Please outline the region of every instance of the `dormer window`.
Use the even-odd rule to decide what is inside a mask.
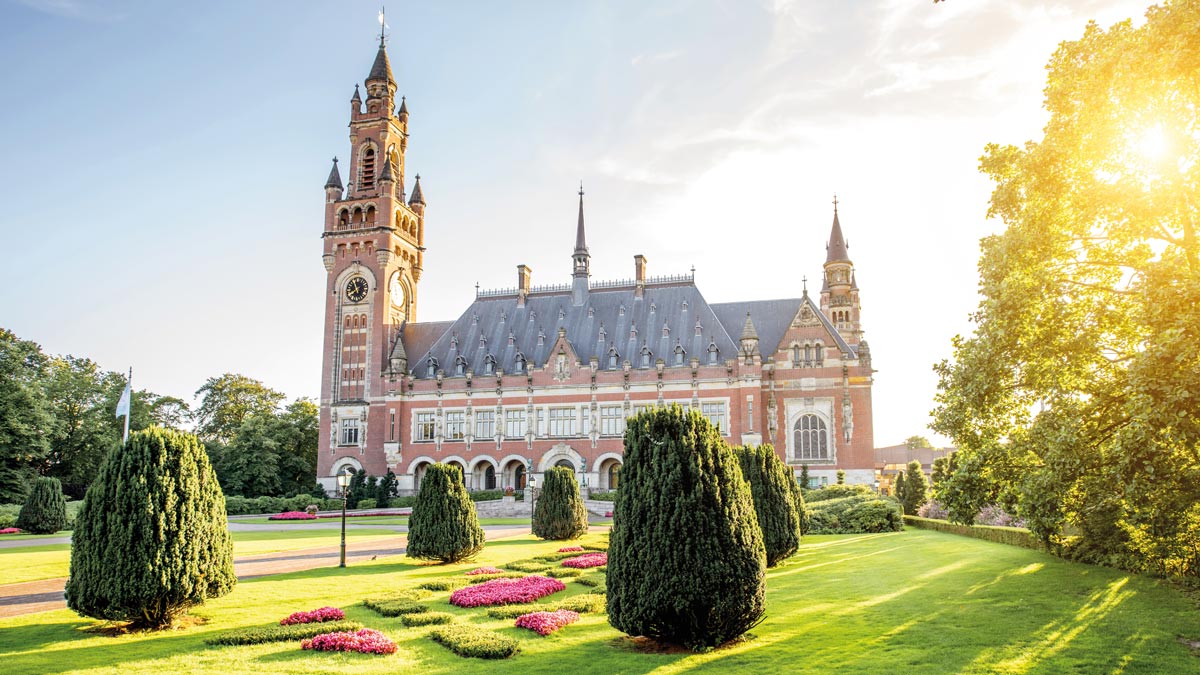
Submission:
[[[426,361],[427,373],[427,377],[431,379],[436,377],[437,372],[438,368],[438,362],[436,358],[431,357]]]
[[[455,376],[464,376],[467,363],[466,358],[460,356],[455,359]]]
[[[681,344],[677,344],[674,349],[675,363],[678,366],[683,365],[686,356],[686,352]]]
[[[649,350],[648,346],[643,346],[640,353],[641,357],[641,368],[649,368],[651,360],[652,354],[651,350]]]
[[[545,339],[545,335],[544,331],[540,330],[539,331],[537,345],[540,346],[544,346]]]
[[[619,355],[614,346],[610,346],[608,353],[608,366],[610,370],[614,370],[618,368]]]
[[[670,329],[666,321],[664,324],[662,330],[662,337],[667,338],[670,334]]]
[[[489,354],[485,357],[484,364],[484,373],[489,375],[494,374],[496,361],[493,355]]]
[[[526,369],[526,360],[522,353],[518,352],[515,358],[515,365],[518,372],[524,373]]]
[[[710,365],[714,365],[718,363],[719,353],[719,349],[715,343],[715,341],[711,341],[707,349],[708,355],[708,362]]]

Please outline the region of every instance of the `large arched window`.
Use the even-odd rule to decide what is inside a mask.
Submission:
[[[829,460],[828,431],[825,422],[818,416],[814,414],[805,414],[798,419],[794,428],[794,449],[797,459],[808,460]]]

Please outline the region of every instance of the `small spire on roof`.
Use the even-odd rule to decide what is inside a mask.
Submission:
[[[583,206],[583,199],[584,193],[582,181],[578,192],[579,198],[579,206],[577,226],[577,238],[575,248],[575,254],[581,253],[586,254],[588,251],[585,238],[584,213]]]
[[[356,83],[354,93],[352,97],[352,101],[360,101],[361,103],[361,98],[358,84]]]
[[[803,291],[803,295],[807,297],[807,279],[806,275],[802,277]]]
[[[409,204],[415,204],[426,205],[423,196],[420,184],[420,175],[416,174],[413,190],[409,200]]]
[[[408,110],[406,104],[406,97],[402,96],[401,103],[397,111],[397,116],[401,118],[402,121],[405,120],[408,114]]]
[[[838,201],[835,194],[834,203],[834,217],[830,237],[827,244],[827,258],[826,263],[837,261],[849,261],[848,250],[848,246],[843,235],[840,224],[837,208]]]
[[[393,178],[390,159],[385,155],[382,159],[383,166],[378,179],[380,182],[385,181],[393,182]]]
[[[324,188],[332,188],[343,189],[343,185],[337,165],[338,161],[335,155],[332,161],[333,165]]]
[[[754,325],[751,316],[750,312],[747,312],[746,319],[740,339],[743,340],[757,340],[759,339]]]

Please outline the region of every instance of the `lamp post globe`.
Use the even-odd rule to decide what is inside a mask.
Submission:
[[[339,567],[345,568],[346,564],[346,517],[348,493],[348,487],[350,485],[352,474],[348,466],[346,469],[338,474],[336,479],[342,499],[341,539],[340,552],[340,560]]]

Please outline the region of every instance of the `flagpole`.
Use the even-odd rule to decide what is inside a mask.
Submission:
[[[124,423],[124,431],[122,445],[127,444],[132,406],[132,367],[130,367],[127,382],[127,386],[130,391],[129,409],[126,411]]]

